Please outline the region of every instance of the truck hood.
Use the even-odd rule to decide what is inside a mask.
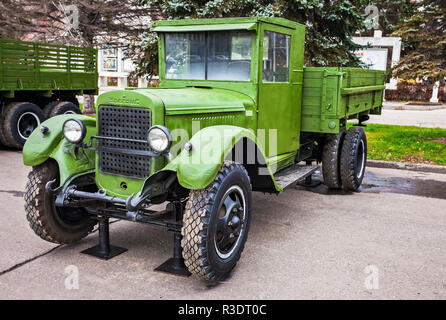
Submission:
[[[160,88],[140,89],[134,90],[141,92],[148,93],[157,97],[163,102],[166,115],[174,115],[195,114],[208,113],[237,112],[244,111],[248,108],[254,106],[254,101],[247,95],[234,91],[216,88],[190,87],[184,88]]]

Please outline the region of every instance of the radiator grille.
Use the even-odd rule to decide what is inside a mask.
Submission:
[[[101,106],[99,109],[98,119],[99,123],[99,135],[105,139],[98,139],[99,170],[103,173],[129,177],[143,179],[150,175],[150,156],[141,154],[150,150],[147,142],[129,141],[117,141],[106,138],[119,138],[135,140],[147,140],[147,132],[151,125],[151,114],[149,110],[138,108],[107,106]]]

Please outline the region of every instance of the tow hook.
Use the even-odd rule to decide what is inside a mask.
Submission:
[[[61,186],[59,187],[53,188],[56,182],[56,179],[50,181],[48,181],[45,186],[45,188],[48,194],[51,195],[57,194],[58,192],[61,188]]]

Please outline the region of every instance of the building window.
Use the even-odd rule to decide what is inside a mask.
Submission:
[[[107,77],[107,86],[117,87],[118,85],[118,78],[116,77]]]
[[[117,49],[115,48],[110,48],[108,49],[104,49],[102,52],[102,62],[103,70],[106,71],[117,72],[118,70],[118,65],[117,60],[118,62]]]
[[[268,31],[264,31],[263,56],[263,82],[289,82],[289,62],[290,40],[290,36],[288,35]]]
[[[127,80],[127,86],[130,87],[138,87],[138,78],[132,77],[128,77]]]

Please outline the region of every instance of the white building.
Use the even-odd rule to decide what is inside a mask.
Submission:
[[[100,94],[108,91],[130,87],[135,87],[144,88],[148,86],[148,81],[144,78],[137,78],[129,77],[129,74],[136,68],[130,59],[124,59],[122,48],[109,48],[107,49],[100,49],[98,53],[99,91]]]
[[[368,45],[371,47],[357,51],[356,54],[365,63],[370,66],[370,69],[388,71],[399,62],[401,53],[401,38],[397,37],[382,37],[382,32],[379,30],[375,30],[374,37],[353,37],[353,41],[358,44],[366,46]],[[392,90],[397,89],[398,78],[390,78],[390,81],[386,85],[386,89]]]

